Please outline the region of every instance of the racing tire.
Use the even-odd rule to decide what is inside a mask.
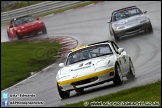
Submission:
[[[62,91],[58,85],[57,83],[57,85],[58,91],[60,96],[62,99],[67,98],[70,96],[70,91]]]
[[[113,81],[115,85],[119,85],[123,83],[123,78],[121,70],[118,64],[116,64],[115,67],[115,76],[113,80]]]
[[[120,38],[116,35],[114,31],[113,30],[113,35],[116,42],[120,40]]]
[[[7,31],[7,35],[10,41],[11,40],[12,42],[12,37],[10,36],[8,32]]]
[[[153,32],[152,24],[150,22],[150,27],[148,28],[148,32]]]
[[[47,31],[46,26],[45,28],[42,32],[44,33],[42,34],[47,34]]]
[[[11,37],[7,31],[7,35],[10,40],[11,38]]]
[[[126,76],[127,79],[130,80],[135,78],[135,70],[132,62],[130,58],[130,69],[127,75]]]
[[[12,38],[11,37],[7,31],[7,34],[8,38]]]
[[[21,40],[22,38],[22,36],[18,33],[16,31],[16,33],[18,40]]]

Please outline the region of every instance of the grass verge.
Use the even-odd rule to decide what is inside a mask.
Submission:
[[[87,106],[89,107],[95,105],[101,106],[103,104],[106,108],[106,104],[111,102],[115,102],[117,103],[113,105],[119,105],[115,107],[119,107],[121,103],[122,102],[128,103],[129,102],[134,102],[135,105],[139,105],[141,104],[146,105],[151,107],[151,105],[158,106],[160,107],[161,105],[161,81],[158,81],[154,83],[141,86],[135,87],[128,89],[124,90],[114,93],[102,96],[97,97],[92,99],[79,102],[72,104],[68,104],[61,107],[80,107]],[[112,107],[112,105],[108,106],[111,107]],[[120,104],[119,103],[120,101]]]
[[[13,85],[26,78],[30,76],[30,72],[35,72],[39,71],[49,65],[55,62],[58,58],[59,57],[54,57],[58,52],[60,50],[61,46],[59,43],[53,42],[30,42],[19,41],[15,42],[11,42],[1,43],[1,90],[2,90]]]

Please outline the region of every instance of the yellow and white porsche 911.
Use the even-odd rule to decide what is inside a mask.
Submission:
[[[90,87],[93,86],[104,83],[104,82],[113,81],[115,85],[122,84],[123,80],[123,77],[126,77],[127,79],[131,79],[135,78],[135,72],[133,64],[131,60],[131,57],[125,52],[123,48],[119,48],[115,43],[116,42],[111,41],[107,40],[109,41],[105,41],[87,45],[86,46],[82,46],[74,49],[69,53],[65,62],[66,63],[60,63],[59,66],[62,67],[58,72],[56,76],[57,85],[59,94],[61,98],[68,98],[70,95],[70,91],[75,90],[76,92],[80,92],[84,90],[84,88]]]

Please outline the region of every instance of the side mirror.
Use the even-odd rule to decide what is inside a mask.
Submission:
[[[119,48],[118,51],[119,55],[120,54],[124,51],[124,48]]]
[[[107,21],[107,23],[111,23],[111,21]]]
[[[146,11],[142,12],[145,14],[148,12]]]
[[[39,18],[36,18],[36,20],[39,20]]]
[[[66,65],[64,63],[60,63],[59,66],[60,67],[64,67]]]

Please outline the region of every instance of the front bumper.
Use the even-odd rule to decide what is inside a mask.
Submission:
[[[18,33],[22,36],[27,36],[35,34],[44,30],[45,28],[46,27],[41,25],[36,27],[31,27],[27,29],[24,29],[19,32]]]
[[[149,22],[144,22],[146,23],[139,24],[135,26],[130,26],[120,30],[116,30],[115,32],[116,36],[123,36],[137,33],[146,29],[150,27],[151,27],[151,23]]]
[[[62,91],[72,90],[80,88],[86,88],[99,83],[105,81],[107,81],[113,79],[115,74],[115,70],[114,68],[110,68],[110,69],[103,70],[95,73],[84,76],[83,76],[76,78],[71,79],[59,82],[58,83],[58,84],[60,87]]]

